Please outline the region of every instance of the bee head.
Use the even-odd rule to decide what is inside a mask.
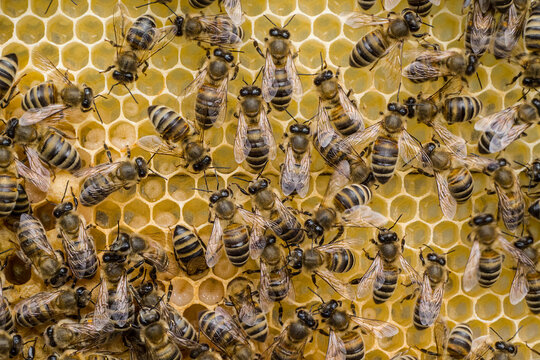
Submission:
[[[469,221],[469,225],[472,226],[481,226],[490,224],[494,222],[494,218],[492,214],[479,214],[474,217]]]
[[[75,208],[74,207],[73,203],[69,202],[65,202],[56,206],[53,211],[53,215],[55,218],[59,218],[63,215],[73,210]]]
[[[117,70],[114,70],[112,74],[113,79],[121,83],[131,83],[137,80],[137,75],[130,72]]]
[[[472,54],[469,54],[467,58],[467,63],[465,73],[468,77],[469,76],[473,75],[476,71],[477,67],[478,67],[479,63],[477,56]]]
[[[321,237],[324,233],[324,228],[317,222],[313,219],[310,218],[305,221],[304,226],[305,229],[307,233],[310,238],[316,238]]]
[[[255,86],[243,86],[240,91],[240,95],[241,97],[254,96],[260,96],[262,93],[261,89],[259,87]]]
[[[173,22],[173,26],[174,25],[177,27],[176,36],[179,37],[183,35],[183,28],[185,19],[181,16],[176,16]]]
[[[261,178],[254,181],[249,184],[248,188],[248,192],[252,195],[253,195],[268,188],[269,185],[271,181],[265,178]]]
[[[84,287],[78,287],[75,291],[77,302],[77,307],[80,308],[85,308],[88,304],[90,300],[90,296],[91,296],[88,290]]]
[[[406,23],[408,27],[410,32],[414,33],[419,31],[421,26],[422,21],[420,16],[414,11],[410,9],[404,9],[402,13],[402,16]]]
[[[220,48],[216,48],[213,53],[215,57],[219,57],[230,63],[231,62],[234,60],[234,56],[229,52],[225,50]]]
[[[300,134],[309,135],[310,133],[310,128],[308,125],[304,124],[299,124],[295,123],[291,125],[290,124],[289,131],[290,133],[295,134]]]
[[[313,329],[317,328],[318,324],[318,323],[313,317],[311,313],[305,310],[301,309],[302,310],[297,310],[297,316],[298,318],[301,322],[302,323],[309,328]]]
[[[203,171],[209,167],[212,161],[211,157],[208,155],[207,155],[203,157],[203,159],[196,163],[194,163],[192,167],[195,172],[199,172]]]
[[[83,85],[83,95],[81,103],[81,107],[86,111],[86,110],[90,110],[92,108],[94,96],[93,95],[93,90],[89,87],[85,85]]]
[[[334,76],[333,72],[330,70],[324,70],[315,77],[314,82],[315,85],[318,86],[320,85],[325,81],[332,79]]]
[[[223,189],[215,192],[211,195],[209,200],[210,200],[211,203],[215,203],[221,199],[224,198],[226,198],[233,195],[229,189]]]
[[[320,305],[318,310],[319,310],[321,317],[326,318],[330,318],[339,305],[338,301],[332,299],[328,302]]]
[[[270,36],[275,37],[280,37],[284,39],[289,39],[290,37],[290,32],[287,30],[276,27],[270,29],[269,34]]]
[[[299,247],[295,247],[287,257],[289,265],[294,269],[297,270],[301,269],[302,267],[303,260],[304,254],[303,250]]]
[[[534,243],[534,240],[532,236],[529,235],[518,238],[519,239],[514,242],[514,246],[517,248],[522,250],[528,247]]]
[[[397,235],[394,231],[388,230],[384,230],[379,232],[378,237],[378,241],[382,244],[387,244],[397,242],[399,239]]]
[[[135,163],[137,171],[139,178],[145,178],[148,174],[148,167],[147,163],[145,159],[141,157],[137,157],[135,160]]]
[[[141,325],[146,326],[147,326],[160,320],[160,316],[159,312],[155,309],[151,308],[144,308],[139,311],[139,313],[138,320]]]
[[[17,129],[19,124],[19,119],[17,118],[11,118],[8,122],[5,131],[6,136],[10,138],[10,139],[14,139],[16,134]]]

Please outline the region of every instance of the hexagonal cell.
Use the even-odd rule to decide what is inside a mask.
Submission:
[[[519,326],[521,329],[519,333],[519,339],[523,341],[530,342],[537,342],[540,338],[540,336],[537,331],[535,333],[534,329],[538,329],[540,323],[537,317],[533,316],[529,316],[519,322]],[[513,333],[510,333],[506,338],[512,337]],[[509,332],[508,330],[505,334]],[[505,335],[500,334],[503,336]]]
[[[434,243],[443,248],[447,248],[454,244],[457,239],[459,239],[460,233],[459,235],[459,230],[456,224],[448,221],[439,222],[435,227],[433,231],[433,237]]]
[[[406,301],[397,306],[391,306],[391,315],[392,321],[396,322],[398,325],[407,326],[411,325],[413,313],[414,311],[415,301]]]
[[[212,305],[216,304],[222,300],[224,295],[224,291],[223,284],[219,281],[213,278],[209,278],[200,283],[198,290],[198,297],[204,304]]]
[[[501,308],[501,303],[500,299],[496,296],[491,294],[488,294],[481,297],[476,301],[475,306],[475,312],[478,317],[484,320],[488,321],[492,321],[497,318],[500,314]]]
[[[149,176],[141,181],[140,185],[140,189],[141,195],[144,199],[150,202],[155,202],[162,198],[165,193],[165,182],[162,178],[155,176]]]
[[[404,181],[405,192],[406,191],[413,196],[419,198],[428,193],[434,191],[434,182],[432,178],[427,178],[426,176],[418,174],[406,174]]]
[[[448,299],[447,306],[447,314],[452,320],[460,322],[465,322],[472,314],[473,304],[470,298],[463,295],[457,295],[452,298]]]
[[[72,42],[66,45],[62,50],[62,62],[65,67],[70,70],[80,70],[87,66],[89,61],[89,53],[87,47],[79,43]]]
[[[32,16],[26,16],[17,21],[17,37],[25,43],[28,44],[33,44],[37,42],[43,38],[45,29],[43,22],[39,18]]]
[[[51,203],[46,203],[42,205],[34,208],[34,217],[38,218],[47,232],[55,228],[56,220],[52,213],[54,209],[55,205]]]
[[[69,19],[61,15],[58,15],[48,20],[47,25],[47,36],[48,40],[56,44],[63,44],[72,39],[73,35],[73,22]]]
[[[406,222],[412,220],[416,213],[417,204],[415,200],[409,196],[402,195],[395,198],[392,202],[390,208],[390,218],[394,220],[401,216],[400,222]]]
[[[230,146],[223,145],[225,146],[220,146],[215,149],[211,151],[212,161],[213,165],[216,166],[221,167],[220,172],[223,173],[230,173],[236,170],[237,164],[234,159],[233,148]],[[248,168],[248,166],[244,166],[244,168]]]
[[[183,306],[187,305],[192,302],[194,294],[194,290],[192,285],[187,281],[178,277],[173,279],[171,283],[173,287],[173,292],[170,300],[172,304],[179,306]]]
[[[334,39],[339,36],[341,28],[341,24],[339,18],[331,14],[323,14],[316,18],[313,24],[313,32],[315,36],[324,41],[329,41]]]
[[[178,205],[174,201],[166,200],[155,205],[152,210],[152,217],[156,224],[164,228],[171,227],[177,224],[179,220],[180,216],[180,209]]]
[[[152,56],[151,61],[153,66],[158,69],[164,70],[173,68],[177,64],[179,59],[179,55],[178,48],[174,46],[167,46],[162,49],[156,54]]]
[[[146,72],[146,74],[141,74],[138,81],[136,83],[137,88],[143,93],[147,95],[157,95],[163,90],[164,86],[164,80],[161,72],[155,69],[150,68]]]
[[[105,131],[102,126],[94,122],[89,122],[82,126],[79,130],[79,138],[84,148],[92,150],[102,148],[103,146],[103,140],[105,137]]]
[[[433,223],[442,218],[442,211],[441,211],[438,197],[435,195],[431,195],[422,199],[419,204],[419,214],[422,219],[429,223]]]
[[[121,217],[121,212],[120,207],[116,204],[110,201],[106,200],[94,208],[94,217],[96,225],[102,228],[112,228],[116,226]]]
[[[198,199],[194,199],[186,203],[182,208],[182,217],[184,221],[195,226],[201,225],[207,222],[208,218],[209,210],[208,203],[202,200]]]
[[[126,146],[130,146],[135,143],[137,139],[135,129],[132,124],[125,122],[116,122],[108,131],[109,138],[112,144],[116,147],[123,150]]]
[[[433,24],[445,24],[446,31],[441,31],[441,27],[436,26],[431,29],[434,37],[435,37],[440,41],[450,41],[460,35],[461,29],[459,20],[454,16],[450,14],[446,13],[442,13],[435,16],[432,21]]]
[[[321,66],[320,61],[321,52],[324,59],[326,56],[326,50],[325,46],[321,42],[314,40],[310,39],[304,42],[303,42],[299,49],[299,53],[298,62],[308,67],[313,68],[318,68]]]
[[[137,199],[136,199],[131,202],[123,207],[123,221],[128,225],[133,228],[140,228],[148,224],[150,220],[150,210],[148,206],[143,202]]]
[[[17,17],[21,15],[27,10],[28,6],[28,0],[6,0],[1,2],[1,4],[2,12],[6,15],[12,17]]]
[[[503,314],[511,319],[520,319],[529,314],[529,310],[527,305],[525,301],[522,301],[515,305],[513,305],[509,302],[509,298],[505,297],[503,301]]]
[[[13,35],[14,25],[12,21],[7,17],[3,16],[0,16],[0,28],[2,28],[2,32],[0,35],[0,43],[4,43],[11,39]]]

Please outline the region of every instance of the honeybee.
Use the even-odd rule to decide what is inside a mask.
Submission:
[[[241,0],[219,0],[220,4],[224,6],[225,10],[235,25],[239,25],[243,22],[242,15]],[[188,0],[189,4],[193,7],[197,9],[201,9],[207,7],[212,4],[216,0]]]
[[[364,343],[362,333],[371,333],[379,338],[392,337],[398,333],[398,328],[386,322],[357,316],[348,313],[344,310],[340,309],[342,305],[342,301],[330,300],[332,301],[322,303],[317,309],[322,318],[322,322],[327,324],[329,331],[329,340],[325,360],[336,360],[345,358],[352,360],[363,360],[365,357]]]
[[[540,85],[540,57],[536,51],[532,52],[524,52],[515,56],[515,57],[510,60],[514,62],[521,67],[522,70],[511,80],[510,85],[517,81],[521,76],[521,85],[524,89],[524,95],[526,95],[530,90],[535,89]]]
[[[22,77],[15,79],[18,69],[18,56],[14,53],[10,53],[0,58],[0,108],[6,108],[10,102],[17,94],[15,91],[18,83]]]
[[[0,360],[6,360],[17,357],[18,355],[22,353],[23,345],[23,340],[20,334],[11,334],[4,330],[0,330]]]
[[[227,300],[225,304],[234,307],[238,317],[239,322],[249,338],[255,341],[264,343],[268,335],[268,323],[265,315],[261,308],[252,298],[252,293],[253,283],[249,280],[243,277],[237,277],[227,284]]]
[[[80,310],[86,307],[91,299],[91,293],[84,287],[79,287],[76,289],[68,288],[51,292],[41,292],[31,296],[17,303],[14,308],[15,317],[18,325],[24,327],[34,327],[59,318],[71,315],[77,315]]]
[[[245,160],[251,169],[257,172],[262,170],[270,160],[274,160],[276,155],[276,145],[273,134],[273,131],[267,116],[267,112],[261,94],[261,88],[247,85],[240,90],[238,111],[237,115],[238,121],[234,144],[234,154],[236,162],[239,164]]]
[[[274,109],[278,111],[285,111],[293,98],[298,102],[302,94],[302,85],[293,60],[297,57],[290,39],[290,32],[285,29],[295,16],[292,16],[283,27],[279,27],[266,16],[265,17],[275,27],[269,30],[269,37],[264,39],[266,47],[266,54],[264,54],[254,39],[254,45],[259,54],[265,59],[265,64],[263,68],[262,91],[263,98],[267,103],[271,103]]]
[[[67,350],[60,354],[54,354],[47,357],[47,360],[120,360],[120,358],[113,356],[114,353],[106,351],[98,351],[98,350],[87,352],[82,353],[78,351],[72,350]]]
[[[284,136],[289,138],[285,149],[280,143],[280,147],[285,154],[285,158],[284,162],[281,166],[280,179],[280,184],[282,192],[286,196],[296,193],[302,198],[306,196],[309,190],[311,157],[310,136],[310,129],[309,125],[295,123],[289,126],[288,131]]]
[[[469,325],[463,323],[457,324],[450,332],[445,321],[441,318],[436,320],[434,327],[434,335],[437,352],[433,352],[423,349],[419,349],[424,353],[434,356],[441,357],[446,354],[452,359],[460,360],[465,359],[473,359],[480,360],[475,357],[473,358],[469,357],[472,348],[477,346],[477,342]]]
[[[193,276],[202,273],[208,269],[205,258],[205,245],[195,231],[191,231],[186,227],[182,225],[177,225],[174,230],[172,239],[175,259],[180,267],[186,272],[188,276]]]
[[[113,331],[125,331],[129,330],[135,319],[135,308],[132,295],[128,288],[126,272],[122,270],[122,274],[119,279],[113,278],[105,269],[105,277],[102,277],[97,300],[95,306],[92,322],[92,326],[94,330],[101,331],[105,333]],[[109,288],[108,282],[111,282],[112,287]]]
[[[88,350],[104,344],[110,337],[110,333],[96,328],[93,323],[87,322],[83,322],[79,323],[69,319],[62,319],[57,323],[47,327],[43,334],[45,344],[50,347],[61,351],[68,350]]]
[[[494,36],[493,47],[493,55],[498,59],[510,57],[514,48],[522,37],[528,13],[528,0],[514,0],[510,1],[507,1],[507,5],[503,8],[498,8],[502,13],[499,19]],[[492,2],[497,9],[497,1]]]
[[[202,140],[199,133],[195,128],[188,120],[184,119],[173,110],[165,106],[161,106],[153,105],[148,108],[148,114],[153,125],[161,137],[152,135],[144,136],[138,140],[137,144],[146,151],[153,153],[178,156],[184,159],[186,168],[191,167],[192,171],[197,173],[205,170],[211,165],[212,161],[209,150],[205,145]]]
[[[532,2],[530,6],[530,12],[525,26],[524,33],[525,46],[528,51],[535,52],[540,50],[540,42],[538,38],[538,30],[537,25],[540,20],[540,3],[536,2]]]
[[[107,163],[84,169],[75,172],[74,176],[80,178],[84,178],[83,184],[80,188],[79,199],[81,204],[88,207],[96,205],[105,200],[108,196],[121,189],[130,189],[135,186],[148,175],[148,164],[144,158],[138,157],[133,160],[130,159],[130,152],[128,151],[127,159],[113,162],[110,152],[106,146],[106,152],[109,159],[109,163]]]
[[[54,115],[61,114],[69,109],[79,109],[82,113],[95,110],[101,122],[103,123],[95,102],[95,98],[101,95],[93,96],[93,90],[84,84],[81,86],[73,83],[69,78],[69,71],[62,72],[55,66],[51,60],[41,54],[37,54],[36,66],[45,73],[49,73],[53,79],[34,86],[27,91],[22,100],[21,106],[25,112],[20,119],[20,125],[25,126],[32,125],[49,118]]]
[[[23,213],[28,212],[29,206],[27,195],[18,178],[17,167],[18,161],[16,158],[11,139],[7,137],[1,136],[0,139],[0,186],[2,190],[0,197],[0,217],[5,217],[11,215],[18,218]],[[29,177],[29,181],[33,180]]]
[[[353,284],[358,284],[357,293],[357,298],[363,298],[372,291],[374,303],[379,304],[385,302],[391,297],[395,290],[400,270],[404,270],[413,285],[418,286],[423,283],[420,276],[417,272],[402,255],[405,244],[405,240],[403,237],[399,245],[399,239],[396,233],[391,230],[393,226],[387,230],[380,230],[378,236],[378,241],[372,240],[370,241],[377,246],[378,250],[376,257],[371,259],[366,251],[366,256],[373,262],[361,278],[352,281]]]
[[[536,159],[529,165],[523,164],[516,162],[520,165],[524,166],[526,170],[526,174],[529,179],[529,184],[526,186],[529,190],[526,194],[530,197],[536,198],[539,193],[530,193],[530,189],[537,186],[540,182],[540,159]],[[540,199],[535,199],[530,205],[528,209],[528,213],[536,219],[540,219]]]
[[[176,15],[174,23],[177,27],[177,31],[176,36],[184,36],[189,40],[206,43],[211,45],[223,47],[236,47],[241,45],[244,34],[243,30],[229,15],[220,14],[208,16],[202,15],[197,16],[185,15],[184,17]]]
[[[479,360],[488,358],[506,360],[514,359],[518,352],[518,348],[517,344],[511,342],[515,337],[519,331],[519,329],[512,337],[505,341],[491,326],[490,329],[500,340],[495,339],[489,335],[481,336],[474,339],[470,352],[467,356],[467,359]]]
[[[228,51],[217,47],[211,54],[207,52],[207,60],[195,78],[182,92],[185,97],[193,92],[197,92],[195,107],[195,116],[198,126],[205,131],[213,126],[220,127],[225,119],[227,111],[227,100],[228,86],[231,68],[236,69],[230,80],[235,80],[239,67],[233,63],[235,57]]]
[[[495,222],[494,217],[490,214],[480,214],[473,217],[468,224],[473,228],[467,238],[472,244],[471,251],[463,275],[463,287],[466,291],[470,291],[477,283],[482,287],[490,287],[496,282],[501,273],[504,256],[497,252],[493,247],[497,245],[510,254],[517,261],[530,268],[534,268],[534,262],[521,250],[514,246],[502,236],[502,234]]]
[[[137,319],[137,324],[140,326],[139,335],[149,354],[151,359],[159,360],[178,360],[182,359],[182,355],[177,344],[171,340],[168,334],[168,327],[166,321],[162,320],[158,310],[154,308],[149,308],[143,307],[139,312]]]
[[[6,332],[10,334],[15,332],[16,328],[15,327],[15,323],[12,309],[9,302],[5,296],[4,298],[3,291],[4,291],[2,279],[0,276],[0,330]]]
[[[18,255],[25,261],[32,263],[36,271],[46,284],[50,284],[52,287],[57,288],[65,284],[71,276],[69,269],[64,263],[64,257],[62,251],[54,251],[48,240],[44,227],[38,219],[29,214],[22,214],[20,218],[17,234],[18,245],[20,248]]]
[[[488,49],[490,45],[492,36],[495,30],[495,9],[489,0],[475,0],[472,8],[469,12],[467,18],[467,23],[465,31],[465,42],[466,52],[473,55],[477,58],[480,58]]]
[[[158,28],[154,17],[149,14],[145,14],[139,17],[132,23],[128,15],[128,11],[126,7],[122,2],[118,1],[114,8],[113,18],[114,40],[105,39],[116,49],[115,63],[102,72],[107,72],[115,68],[112,74],[113,79],[117,82],[110,88],[109,94],[116,85],[123,85],[133,98],[135,102],[137,102],[127,85],[137,80],[139,68],[143,65],[142,73],[145,73],[149,65],[148,60],[166,46],[169,42],[173,40],[178,29],[175,25]]]
[[[462,77],[472,75],[476,70],[476,56],[471,54],[465,55],[462,51],[454,49],[445,51],[441,50],[427,50],[422,52],[408,65],[403,70],[403,76],[415,83],[420,83],[428,81],[435,81],[441,77],[456,76]]]
[[[487,116],[481,118],[477,120],[474,126],[475,130],[483,132],[478,144],[478,148],[479,152],[484,154],[498,152],[504,149],[525,132],[528,128],[537,123],[540,118],[540,99],[535,98],[528,102],[519,103]]]
[[[236,323],[229,313],[219,306],[217,306],[214,311],[205,311],[199,315],[199,329],[212,343],[232,360],[249,360],[253,358],[254,354],[249,343]]]
[[[313,332],[318,326],[318,321],[313,318],[312,314],[302,309],[296,309],[296,318],[284,328],[278,337],[267,351],[270,355],[270,359],[283,360],[300,360],[303,356],[305,347],[308,341],[312,338]]]
[[[304,250],[299,247],[294,248],[288,258],[289,265],[298,272],[292,273],[297,276],[303,268],[311,277],[314,284],[316,284],[316,277],[318,276],[340,295],[352,301],[355,299],[355,293],[353,287],[349,284],[337,278],[334,273],[344,273],[350,271],[355,264],[356,260],[353,250],[360,245],[359,239],[346,239],[344,240],[331,242],[327,244],[314,247]]]

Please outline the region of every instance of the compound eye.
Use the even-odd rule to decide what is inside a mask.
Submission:
[[[261,183],[261,186],[263,189],[268,187],[269,183],[267,180],[263,180]]]
[[[525,78],[522,80],[522,84],[525,86],[529,87],[533,85],[534,81],[530,78]]]
[[[507,351],[512,354],[516,352],[516,347],[512,346],[514,345],[510,345],[507,347]]]
[[[232,62],[234,59],[234,57],[230,54],[226,54],[224,57],[227,62]]]
[[[499,350],[504,350],[506,348],[504,343],[502,341],[498,341],[495,343],[495,347]]]
[[[248,192],[253,195],[254,194],[258,191],[257,190],[254,186],[250,186],[249,188],[248,186]]]
[[[396,103],[392,102],[387,105],[387,110],[390,111],[394,112],[397,111],[398,108]]]
[[[261,89],[257,87],[252,90],[252,94],[255,96],[260,96],[262,93]]]
[[[319,86],[322,82],[322,80],[318,77],[314,79],[314,85]]]
[[[299,131],[298,127],[295,123],[293,126],[292,124],[289,128],[289,130],[291,133],[295,133]]]
[[[221,197],[224,198],[228,197],[230,195],[228,190],[225,189],[221,191]]]
[[[446,260],[441,258],[438,260],[438,261],[440,265],[445,266],[446,264]]]
[[[249,94],[249,90],[246,88],[242,88],[240,91],[240,95],[243,97],[248,96]]]
[[[214,52],[214,56],[219,57],[223,56],[223,51],[220,49],[215,49]]]
[[[437,259],[437,255],[433,253],[429,253],[431,254],[428,254],[427,259],[431,261],[436,261]]]
[[[210,201],[212,203],[214,203],[218,201],[219,200],[219,196],[217,194],[213,194],[212,196],[211,194]]]
[[[285,30],[282,32],[282,36],[284,39],[288,39],[290,38],[290,34],[289,31]]]
[[[270,30],[269,34],[272,36],[278,36],[279,34],[279,30],[276,28],[274,28]]]

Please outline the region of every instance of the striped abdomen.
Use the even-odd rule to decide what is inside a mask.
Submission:
[[[379,136],[374,143],[371,162],[373,174],[376,180],[382,184],[386,183],[390,180],[394,173],[398,159],[399,150],[398,149],[398,143],[394,140],[388,137],[383,136]]]
[[[448,124],[451,124],[459,122],[470,121],[478,115],[482,109],[482,104],[476,97],[466,96],[454,96],[456,97],[447,98],[444,103],[442,111],[443,116]]]
[[[83,206],[92,206],[97,204],[106,199],[112,192],[112,186],[109,186],[112,181],[107,175],[107,177],[99,173],[97,173],[86,179],[83,184],[81,188],[79,199]]]
[[[280,230],[276,231],[279,232],[278,237],[284,241],[289,246],[296,246],[300,244],[304,241],[305,237],[305,233],[302,228],[302,225],[296,220],[293,226],[289,227],[284,220],[277,211],[272,211],[270,218],[275,223],[274,227]]]
[[[194,233],[183,226],[177,225],[175,228],[173,238],[172,240],[173,244],[175,259],[188,275],[196,275],[208,269],[205,259],[205,251],[199,238]]]
[[[65,241],[69,241],[70,244],[65,244],[64,247],[68,246],[73,247],[75,255],[71,254],[66,250],[67,261],[75,277],[79,279],[91,279],[96,274],[99,263],[94,243],[94,239],[90,238],[85,241],[78,238],[79,230],[75,231],[77,232],[70,234],[70,239]],[[82,222],[81,224],[78,226],[82,226]]]
[[[453,196],[458,203],[462,203],[468,200],[472,195],[474,188],[474,184],[472,175],[469,170],[465,166],[460,168],[456,168],[451,170],[447,177],[448,184],[451,195]]]
[[[328,164],[334,166],[338,164],[343,160],[347,159],[347,154],[337,148],[337,143],[341,140],[335,133],[332,139],[326,147],[322,147],[320,143],[316,132],[313,136],[313,142],[314,146]]]
[[[510,14],[507,10],[500,16],[494,36],[493,47],[493,53],[496,59],[501,59],[510,57],[513,49],[519,40],[521,36],[513,37],[515,36],[508,36],[509,30],[508,26],[510,25]],[[525,9],[516,9],[516,17],[520,17],[523,11],[528,11]],[[510,2],[514,0],[508,0]]]
[[[8,95],[15,79],[16,74],[18,69],[18,59],[16,54],[12,53],[0,58],[0,100],[0,104],[2,108],[8,105],[4,103],[4,100],[9,100],[3,98]]]
[[[0,175],[0,217],[4,217],[11,214],[16,205],[19,193],[18,190],[18,181],[16,177],[11,172],[7,172]]]
[[[44,251],[37,247],[35,241],[39,236],[39,243],[49,243],[44,229],[40,222],[31,215],[26,216],[20,221],[17,233],[17,237],[20,244],[21,249],[26,256],[33,262],[39,257],[49,257]],[[53,259],[57,260],[56,257]]]
[[[532,272],[527,275],[527,279],[529,290],[525,297],[526,302],[529,308],[532,313],[536,314],[540,313],[540,273],[536,272]]]
[[[190,0],[188,1],[190,5],[190,6],[200,9],[200,8],[204,8],[212,4],[215,0]]]
[[[257,314],[253,325],[248,325],[243,322],[241,322],[242,327],[245,331],[249,338],[255,341],[260,342],[265,342],[269,332],[268,327],[268,323],[265,315],[262,311],[258,304],[254,304],[257,311]]]
[[[515,192],[511,191],[506,191],[506,204],[505,209],[512,215],[508,218],[503,218],[505,226],[510,230],[514,230],[520,226],[523,223],[525,215],[525,202],[521,200],[519,196],[517,196]],[[499,196],[499,209],[503,208]],[[504,189],[501,191],[505,191]]]
[[[344,344],[346,352],[345,356],[345,360],[363,360],[365,356],[365,347],[363,339],[360,331],[348,331],[341,335],[340,337]]]
[[[221,105],[221,97],[219,93],[219,89],[220,83],[214,84],[207,82],[205,82],[199,89],[196,97],[195,112],[196,121],[202,130],[211,128],[216,121],[220,113]]]
[[[47,81],[29,89],[24,96],[21,104],[24,111],[31,109],[37,109],[41,108],[57,103],[57,91],[56,87],[52,81]]]
[[[259,172],[265,166],[269,159],[269,155],[270,149],[269,145],[265,142],[261,128],[256,123],[248,125],[247,135],[251,148],[246,158],[246,162],[254,171]]]
[[[422,17],[424,17],[428,15],[432,7],[432,4],[430,0],[408,0],[408,3],[411,9],[415,11],[416,13]]]
[[[367,186],[360,184],[352,184],[347,186],[342,189],[334,196],[333,203],[337,210],[341,212],[345,210],[353,208],[354,206],[363,205],[367,204],[371,200],[372,194],[371,190]]]
[[[180,337],[193,341],[198,342],[198,333],[187,319],[186,319],[174,308],[171,305],[167,304],[167,311],[169,314],[170,321],[169,324],[169,329],[175,334]]]
[[[457,324],[452,330],[448,338],[447,347],[447,353],[454,359],[463,359],[470,353],[472,345],[473,337],[472,331],[468,325],[464,324]]]
[[[540,220],[540,199],[537,199],[532,203],[528,209],[529,214],[535,218]]]
[[[12,312],[9,303],[8,303],[6,298],[2,297],[0,297],[0,330],[3,330],[9,333],[13,333],[15,330],[15,325]]]
[[[284,66],[276,65],[275,76],[275,82],[277,89],[276,95],[272,98],[271,103],[276,111],[283,111],[287,108],[291,101],[293,89],[292,84],[289,80]]]
[[[384,281],[380,282],[376,280],[373,285],[373,299],[376,304],[382,303],[388,300],[393,294],[395,290],[397,285],[398,275],[399,274],[397,268],[390,266],[385,265],[384,270]]]
[[[390,44],[383,30],[381,29],[377,29],[362,37],[355,46],[352,51],[349,58],[349,63],[351,67],[357,67],[355,68],[365,67],[375,62],[384,55]]]
[[[11,213],[12,216],[18,218],[21,214],[30,212],[30,202],[27,194],[24,188],[21,184],[18,184],[17,187],[18,194],[16,202],[14,207]]]
[[[125,39],[130,46],[132,50],[148,50],[152,45],[156,30],[157,26],[153,15],[146,14],[137,18],[129,29]]]
[[[472,54],[479,58],[488,50],[493,33],[495,29],[494,10],[491,6],[485,14],[480,10],[480,6],[476,0],[473,4],[472,17],[470,14],[467,18],[467,23],[465,31],[465,48],[467,54]],[[477,27],[476,24],[486,24],[483,31],[477,31]]]
[[[199,327],[200,331],[204,333],[212,343],[224,349],[228,348],[236,342],[235,338],[230,332],[230,325],[226,323],[225,317],[218,315],[213,311],[206,311],[199,316]]]
[[[502,269],[502,265],[504,257],[496,251],[492,249],[484,249],[481,254],[478,271],[479,273],[479,277],[478,281],[480,286],[486,288],[492,286],[498,279],[501,273]]]
[[[148,111],[149,117],[157,132],[161,135],[163,139],[174,142],[178,142],[184,139],[189,132],[189,126],[187,122],[173,110],[165,106],[154,106],[149,106]]]
[[[235,223],[231,223],[224,228],[222,238],[225,251],[232,265],[239,267],[244,265],[248,261],[249,255],[249,235],[247,226]]]
[[[108,289],[108,311],[110,319],[113,325],[116,330],[121,331],[128,330],[133,322],[135,318],[135,307],[134,302],[131,295],[128,290],[127,295],[128,299],[127,301],[129,305],[126,310],[124,304],[125,306],[126,299],[118,299],[116,293],[116,289]]]
[[[355,262],[355,257],[351,250],[346,248],[340,248],[335,251],[327,255],[327,269],[333,272],[340,273],[348,272],[354,266]]]
[[[359,6],[364,10],[368,10],[372,7],[373,7],[377,0],[357,0]]]
[[[17,324],[23,327],[34,327],[45,323],[49,321],[54,318],[57,314],[53,306],[53,302],[42,302],[34,301],[31,297],[18,304],[15,315]]]
[[[274,271],[270,272],[268,281],[269,283],[268,288],[268,292],[267,294],[270,299],[275,302],[279,302],[287,297],[289,290],[289,279],[287,276],[283,276],[283,271]]]
[[[357,132],[362,125],[362,120],[354,120],[349,117],[346,113],[341,104],[340,100],[339,93],[337,93],[333,98],[328,100],[325,106],[330,121],[334,126],[339,133],[344,136],[348,136],[353,134]]]
[[[37,150],[42,160],[49,164],[64,170],[73,171],[79,170],[82,166],[82,162],[79,154],[76,148],[62,136],[56,132],[49,130],[41,140],[36,150]]]
[[[535,52],[540,50],[540,2],[536,2],[530,9],[529,17],[525,26],[524,36],[525,38],[525,44],[528,51]]]
[[[487,154],[491,153],[489,149],[491,140],[492,139],[494,135],[493,133],[488,131],[489,132],[483,132],[478,142],[478,147],[479,153],[483,154]]]
[[[307,339],[303,339],[295,340],[291,338],[289,334],[289,330],[287,328],[285,337],[281,339],[278,343],[273,349],[270,360],[295,360],[302,359],[303,355],[303,350]]]

